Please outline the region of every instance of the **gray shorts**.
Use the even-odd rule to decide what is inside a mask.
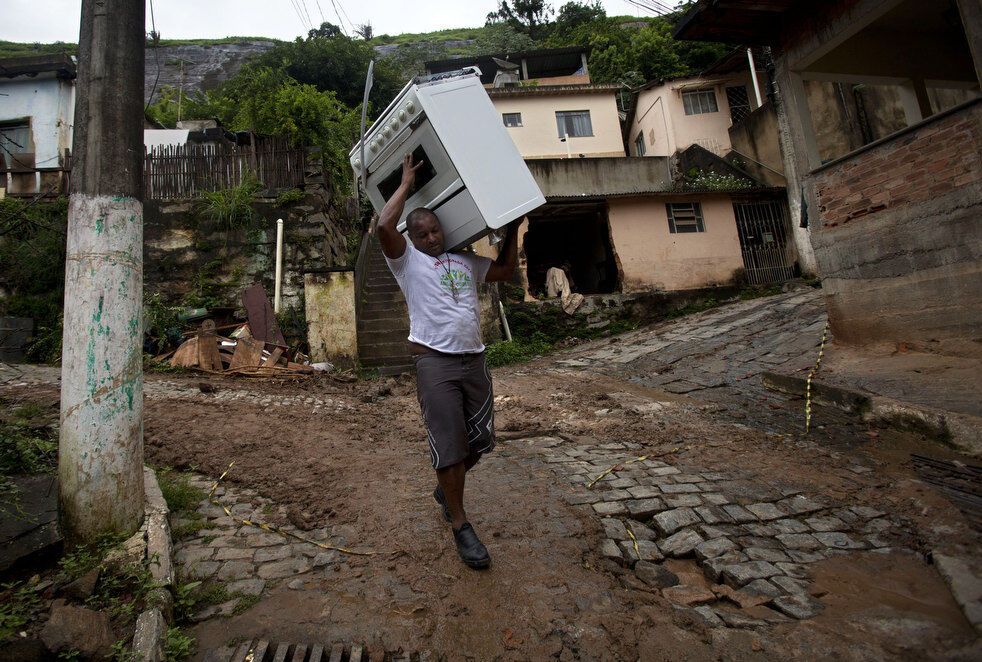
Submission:
[[[463,461],[470,456],[490,452],[494,447],[494,406],[491,376],[486,365],[484,353],[456,355],[432,352],[419,355],[414,358],[417,376],[417,392],[427,432],[432,464],[435,469],[448,467]]]

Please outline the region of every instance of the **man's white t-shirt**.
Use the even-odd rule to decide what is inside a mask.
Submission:
[[[476,285],[484,281],[492,261],[488,258],[466,253],[445,253],[437,257],[432,257],[416,249],[411,242],[407,240],[405,253],[397,259],[385,259],[405,296],[410,316],[410,333],[408,340],[437,351],[452,354],[484,352],[480,329],[480,311]]]

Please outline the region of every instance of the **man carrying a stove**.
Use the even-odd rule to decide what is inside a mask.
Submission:
[[[495,445],[492,381],[486,364],[480,328],[480,313],[477,289],[478,283],[511,280],[517,264],[517,223],[512,223],[496,260],[467,253],[446,253],[443,230],[436,214],[424,208],[414,209],[407,217],[408,242],[397,229],[408,196],[413,192],[416,172],[424,162],[414,163],[411,154],[403,159],[402,182],[381,212],[376,230],[384,256],[407,301],[410,319],[409,343],[417,373],[417,391],[428,438],[429,449],[438,484],[432,495],[442,508],[444,517],[451,525],[460,560],[472,568],[488,568],[492,559],[468,520],[463,499],[466,473]]]

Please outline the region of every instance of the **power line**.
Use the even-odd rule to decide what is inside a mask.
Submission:
[[[313,23],[309,13],[307,5],[306,0],[300,0],[309,25],[313,30]]]
[[[347,21],[348,25],[352,32],[355,32],[355,27],[348,16],[346,11],[341,0],[337,0],[337,6],[340,7],[341,12],[344,16],[345,20]]]
[[[336,14],[339,21],[339,26],[343,32],[347,35],[347,31],[344,27],[343,19],[342,19],[340,11],[339,11],[337,2],[335,0],[331,0],[333,6]]]
[[[159,50],[159,35],[156,30],[153,4],[153,0],[149,0],[152,28],[152,36],[154,48],[154,54],[156,69],[156,74],[153,86],[152,85],[151,93],[147,100],[145,108],[145,115],[148,110],[152,102],[160,76]]]
[[[661,16],[674,11],[668,8],[663,4],[654,0],[626,0],[627,2],[653,14],[657,16]]]
[[[320,5],[319,0],[315,0],[318,11],[319,11],[322,23],[327,21],[326,20],[323,11]]]
[[[302,30],[310,29],[310,26],[305,22],[304,17],[301,11],[297,0],[290,0],[290,1],[295,13],[300,21]]]

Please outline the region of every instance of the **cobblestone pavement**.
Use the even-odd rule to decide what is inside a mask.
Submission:
[[[805,375],[815,362],[827,318],[821,290],[808,288],[764,299],[744,301],[618,336],[569,353],[556,363],[559,369],[599,372],[675,394],[693,394],[706,401],[719,402],[734,418],[751,420],[764,429],[786,431],[788,422],[764,410],[746,409],[746,402],[774,398],[761,383],[760,374],[766,370]]]

